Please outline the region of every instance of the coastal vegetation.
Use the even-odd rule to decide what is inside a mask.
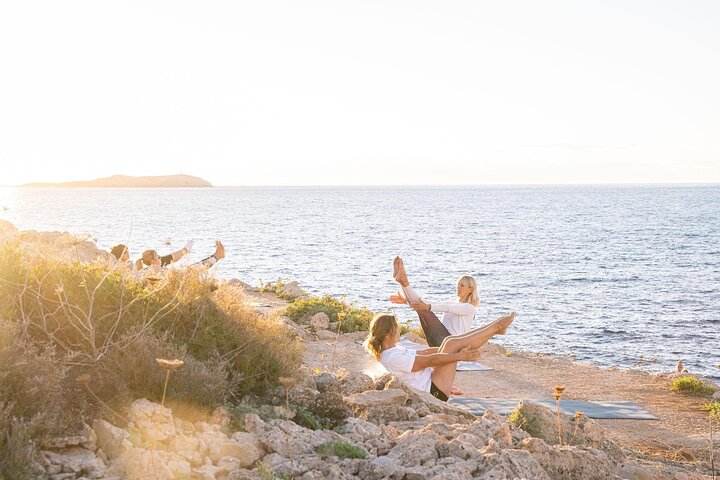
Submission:
[[[322,296],[312,296],[296,300],[288,306],[285,313],[290,319],[299,324],[308,323],[311,317],[316,314],[321,312],[328,315],[330,322],[340,322],[339,327],[340,331],[344,333],[359,331],[367,331],[373,316],[373,312],[364,307],[359,308],[342,300],[339,300],[329,295]]]
[[[716,388],[696,377],[688,375],[677,377],[671,380],[670,387],[671,391],[692,395],[702,396],[711,395],[715,392]]]
[[[0,243],[0,426],[5,433],[0,440],[0,460],[5,478],[23,478],[22,465],[30,465],[34,452],[27,448],[29,438],[37,444],[49,437],[80,430],[84,419],[103,418],[117,422],[122,420],[127,405],[135,398],[147,398],[160,403],[167,372],[158,366],[156,358],[184,360],[184,365],[173,372],[167,391],[168,403],[206,411],[219,405],[236,403],[245,395],[262,395],[278,385],[278,378],[283,375],[292,376],[301,363],[302,347],[279,321],[265,318],[243,303],[241,291],[226,284],[218,285],[198,269],[174,270],[159,278],[137,278],[113,264],[100,261],[86,263],[62,261],[50,258],[15,241]]]

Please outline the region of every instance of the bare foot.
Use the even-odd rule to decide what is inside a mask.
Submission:
[[[452,385],[450,393],[452,395],[462,395],[465,393],[456,385]]]
[[[515,317],[515,312],[513,311],[509,313],[509,314],[499,318],[496,322],[497,322],[499,330],[498,330],[497,334],[501,335],[505,334],[509,326],[513,321]]]
[[[398,256],[396,256],[393,262],[393,277],[401,286],[406,287],[410,284],[409,283],[402,259]]]
[[[224,246],[221,242],[221,241],[217,240],[216,243],[216,250],[214,254],[212,255],[218,260],[219,260],[225,257],[225,250]]]

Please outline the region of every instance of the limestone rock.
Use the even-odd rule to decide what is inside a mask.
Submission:
[[[317,330],[324,330],[328,329],[329,325],[329,316],[323,312],[319,312],[312,316],[309,323],[311,327]]]
[[[81,447],[73,446],[57,451],[43,451],[42,454],[49,463],[60,466],[63,473],[83,474],[95,478],[99,478],[103,476],[106,470],[106,464],[91,451]]]
[[[111,475],[119,475],[125,480],[148,480],[148,472],[152,472],[152,480],[174,480],[178,478],[191,478],[192,470],[190,463],[177,453],[160,450],[148,450],[133,447],[128,449],[119,457],[113,461],[107,473]]]
[[[220,426],[221,428],[225,428],[229,426],[231,421],[230,417],[227,410],[224,407],[220,406],[213,411],[210,422],[211,424]]]
[[[336,392],[340,392],[340,383],[334,375],[327,373],[323,373],[315,377],[316,388],[320,393],[324,393],[332,391]]]
[[[239,446],[240,452],[237,452],[234,447],[229,450],[220,450],[220,453],[227,453],[222,456],[231,456],[236,458],[240,463],[240,468],[247,468],[252,466],[256,461],[261,459],[266,454],[262,444],[256,436],[250,433],[242,432],[234,432],[231,439],[238,448]],[[210,456],[212,459],[213,453],[211,449]],[[234,451],[237,453],[230,453]]]
[[[404,470],[400,465],[397,459],[389,456],[380,456],[368,462],[361,463],[358,475],[359,477],[366,480],[378,480],[390,478],[396,476],[395,478],[401,478],[400,472],[404,474]]]
[[[530,453],[538,462],[551,478],[559,480],[571,480],[580,478],[588,480],[601,480],[611,478],[618,473],[619,465],[613,464],[603,451],[593,448],[582,448],[556,445],[550,446],[540,439],[536,438],[528,438],[521,442],[520,447]]]
[[[403,405],[408,401],[408,396],[404,391],[395,389],[389,390],[371,390],[360,393],[354,394],[344,398],[344,400],[349,406],[355,410],[360,410],[375,406],[396,405]]]
[[[433,462],[439,458],[437,447],[438,443],[447,443],[444,439],[435,433],[431,431],[420,432],[408,431],[398,437],[396,446],[390,450],[387,456],[396,459],[399,464],[408,467],[422,465],[426,465]]]
[[[137,430],[141,436],[143,442],[153,443],[166,440],[176,434],[176,427],[170,410],[158,404],[149,401],[145,399],[140,399],[133,402],[129,410],[128,417],[130,421],[128,428]]]
[[[127,445],[126,441],[129,436],[128,432],[109,423],[100,419],[93,420],[93,430],[97,439],[97,445],[107,456],[111,460],[121,455]]]
[[[364,442],[374,438],[382,436],[383,432],[381,428],[374,424],[358,418],[350,418],[345,421],[346,422],[335,430],[345,437],[357,442]]]
[[[255,432],[262,445],[270,452],[275,452],[286,457],[308,454],[314,455],[317,447],[324,443],[333,441],[344,440],[342,436],[335,432],[326,430],[313,431],[302,427],[290,421],[280,420],[273,420],[269,422],[257,425],[259,431]]]
[[[316,335],[319,340],[330,341],[334,341],[337,337],[337,333],[333,331],[327,330],[318,330],[317,332],[316,330]]]
[[[492,453],[484,455],[484,462],[482,462],[485,468],[490,467],[480,478],[487,480],[514,479],[518,478],[538,480],[555,480],[561,477],[551,477],[547,473],[533,456],[528,451],[509,449],[503,450],[498,453]],[[585,479],[585,477],[574,477],[576,480]],[[607,477],[606,480],[613,477]]]
[[[304,296],[305,294],[299,286],[299,284],[296,280],[282,285],[278,290],[279,294],[283,297],[289,299],[295,299]]]
[[[369,376],[359,372],[349,371],[340,379],[340,384],[343,394],[350,395],[374,389],[374,382]]]

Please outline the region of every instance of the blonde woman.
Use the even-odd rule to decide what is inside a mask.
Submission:
[[[389,296],[391,301],[398,304],[409,304],[418,314],[421,326],[425,334],[429,346],[434,347],[440,346],[444,339],[450,335],[460,335],[469,331],[472,327],[472,323],[480,301],[477,289],[477,281],[472,277],[467,275],[461,276],[457,283],[457,302],[435,302],[427,303],[423,301],[410,285],[403,261],[399,256],[394,258],[393,278],[400,284],[403,294]],[[441,321],[434,312],[444,313]]]
[[[366,349],[391,373],[412,388],[429,393],[443,401],[448,401],[456,374],[456,365],[458,361],[473,361],[479,356],[479,348],[495,335],[503,335],[513,320],[516,313],[512,312],[487,325],[470,331],[462,335],[452,335],[445,338],[440,346],[418,351],[408,349],[398,344],[400,337],[400,329],[394,315],[384,314],[377,314],[371,322],[369,334],[365,342]]]

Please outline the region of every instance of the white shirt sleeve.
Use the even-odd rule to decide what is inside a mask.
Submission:
[[[476,310],[475,306],[469,303],[435,303],[431,303],[432,311],[438,312],[449,313],[460,316],[474,316]]]

